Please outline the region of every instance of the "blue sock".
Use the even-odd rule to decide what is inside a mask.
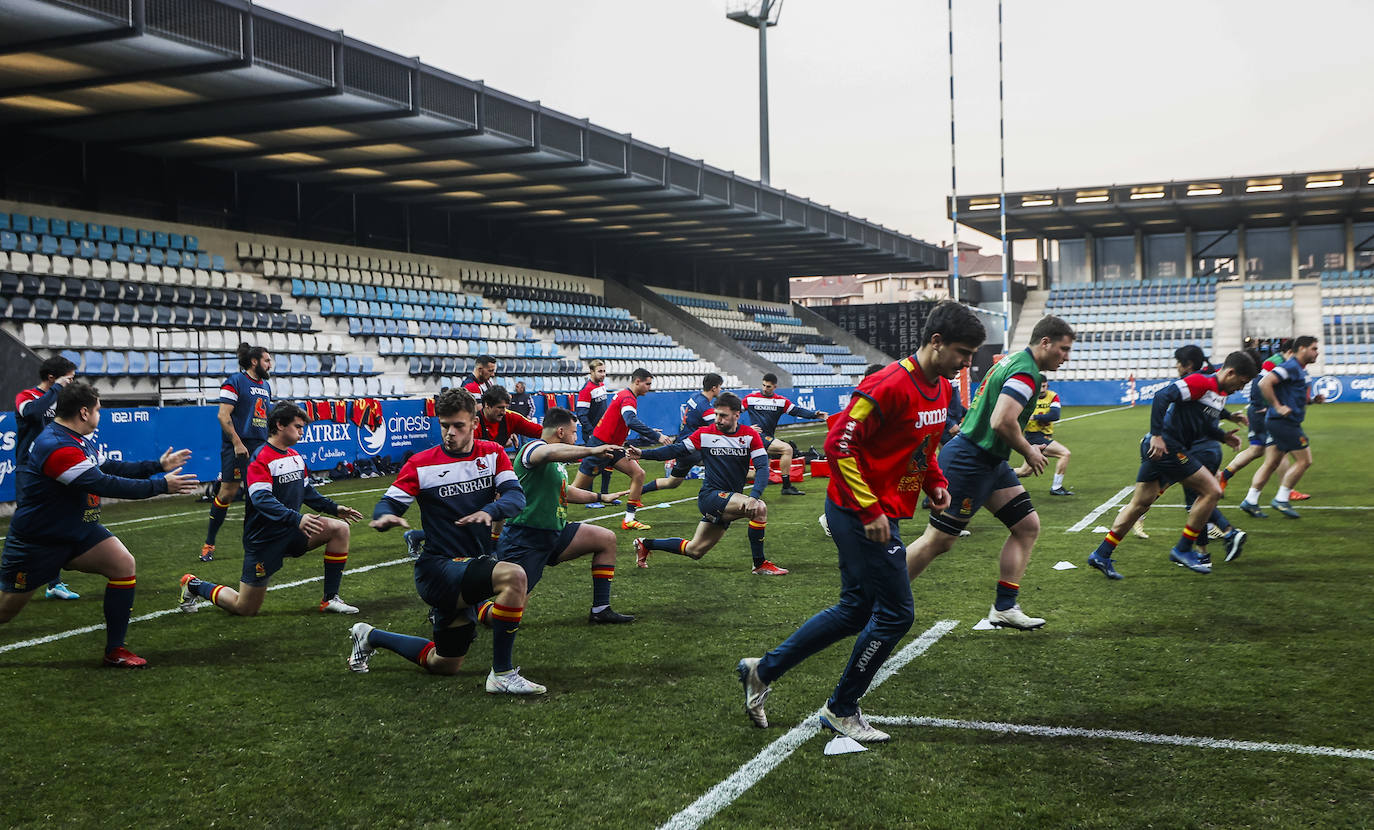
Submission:
[[[495,602],[490,612],[493,634],[493,659],[492,670],[498,673],[510,671],[513,667],[513,645],[523,613],[523,607],[510,607]]]
[[[1214,508],[1210,518],[1211,523],[1215,525],[1225,533],[1229,533],[1232,528],[1229,522],[1220,511],[1219,509]]]
[[[605,496],[609,491],[611,479],[611,471],[609,469],[602,471],[601,478],[601,482],[600,495]]]
[[[642,487],[642,494],[653,492],[657,489],[657,481],[655,478],[654,480],[646,481]]]
[[[214,589],[219,586],[215,583],[211,582],[194,577],[186,583],[188,589],[198,596],[204,599],[211,600]]]
[[[1019,591],[1019,584],[999,580],[996,589],[996,596],[994,608],[999,611],[1005,611],[1010,609],[1016,604]]]
[[[754,568],[760,567],[766,560],[763,547],[765,532],[766,522],[757,522],[750,520],[747,535],[750,547]]]
[[[1116,536],[1109,532],[1093,553],[1100,558],[1110,559],[1120,541]]]
[[[103,611],[107,631],[106,654],[124,645],[135,596],[136,578],[131,575],[123,578],[108,580],[103,600]]]
[[[1179,541],[1176,547],[1178,551],[1185,553],[1193,550],[1194,544],[1201,532],[1189,526],[1185,526]]]
[[[325,551],[324,556],[324,575],[323,598],[327,600],[338,595],[344,570],[347,562],[348,552],[335,552]]]
[[[393,651],[408,660],[424,667],[424,659],[433,647],[433,642],[424,638],[395,633],[374,628],[368,637],[368,643],[375,648],[382,648]]]
[[[220,501],[217,494],[212,501],[212,506],[210,510],[210,519],[207,531],[206,540],[206,544],[215,545],[217,534],[224,523],[226,519],[229,505]]]
[[[594,564],[592,568],[593,584],[593,592],[592,605],[594,609],[610,605],[611,586],[614,575],[614,565],[607,565],[603,566]]]
[[[686,539],[679,537],[670,537],[672,538],[649,539],[644,540],[645,545],[648,549],[653,550],[664,551],[676,553],[682,553],[687,543]]]

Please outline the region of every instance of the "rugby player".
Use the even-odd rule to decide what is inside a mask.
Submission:
[[[1057,393],[1050,389],[1047,382],[1037,399],[1033,410],[1024,432],[1028,442],[1039,447],[1045,457],[1057,459],[1050,494],[1057,496],[1072,496],[1072,492],[1064,488],[1064,475],[1071,457],[1070,450],[1054,437],[1054,424],[1061,416],[1061,402]],[[1016,471],[1017,477],[1024,477],[1031,474],[1030,464],[1024,463]]]
[[[673,439],[644,424],[637,416],[637,402],[639,397],[651,392],[654,375],[642,367],[633,371],[630,386],[615,394],[593,432],[591,445],[609,444],[623,447],[631,429],[646,439],[666,445],[672,443]],[[637,510],[641,507],[645,473],[636,461],[621,450],[604,457],[585,457],[572,486],[578,489],[590,489],[595,476],[607,467],[613,467],[631,477],[631,486],[626,493],[626,511],[621,527],[627,530],[647,530],[651,527],[637,520]]]
[[[786,413],[800,419],[828,420],[828,412],[814,411],[795,404],[785,397],[775,393],[778,380],[776,374],[768,373],[763,376],[760,391],[745,396],[743,404],[750,417],[751,424],[761,435],[770,457],[778,457],[782,482],[780,493],[784,495],[805,495],[791,481],[790,474],[793,455],[793,448],[791,444],[775,437],[780,418]]]
[[[26,462],[30,447],[43,429],[55,419],[57,398],[62,389],[74,379],[76,367],[69,359],[56,354],[43,361],[38,370],[39,381],[38,386],[18,392],[15,400],[16,422],[15,469],[21,469]],[[47,599],[76,600],[81,596],[73,590],[57,575],[48,584],[44,594]]]
[[[605,362],[600,359],[594,359],[588,362],[588,378],[576,397],[575,409],[581,432],[581,444],[592,446],[592,435],[608,405],[606,388],[604,382],[606,375]],[[609,467],[601,471],[601,486],[597,491],[603,498],[587,505],[588,508],[598,509],[610,504],[619,504],[607,498],[612,474]]]
[[[1284,457],[1291,457],[1292,465],[1283,475],[1277,493],[1270,506],[1286,517],[1296,519],[1301,517],[1291,506],[1290,495],[1313,461],[1308,439],[1302,427],[1308,401],[1308,379],[1306,368],[1318,359],[1320,349],[1317,337],[1301,336],[1294,339],[1292,356],[1276,367],[1258,383],[1262,398],[1270,405],[1264,419],[1268,435],[1264,453],[1264,460],[1253,476],[1250,488],[1240,508],[1255,518],[1267,518],[1258,505],[1261,491]],[[1317,396],[1312,402],[1321,403],[1325,397]]]
[[[200,562],[213,561],[217,535],[226,518],[228,508],[236,498],[246,474],[250,457],[264,444],[268,437],[267,415],[271,405],[271,388],[268,382],[273,365],[273,358],[265,347],[241,343],[236,353],[240,371],[229,376],[222,384],[217,418],[221,433],[221,474],[219,488],[213,498],[206,538],[199,555]]]

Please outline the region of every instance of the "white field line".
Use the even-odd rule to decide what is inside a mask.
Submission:
[[[78,635],[99,631],[106,628],[105,623],[73,629],[46,636],[4,645],[0,645],[0,653],[48,643]],[[392,565],[414,563],[410,557],[388,561],[346,570],[345,575],[357,574]],[[268,586],[267,591],[274,591],[324,581],[321,575],[286,583]],[[130,623],[147,621],[172,614],[181,613],[179,607],[174,607],[131,618]],[[210,605],[208,601],[202,600],[197,603],[198,608]]]
[[[1157,734],[1131,731],[1092,729],[925,717],[888,717],[871,715],[866,717],[871,723],[884,725],[958,729],[1032,735],[1043,737],[1071,737],[1127,741],[1139,743],[1194,747],[1209,749],[1267,752],[1374,760],[1374,750],[1366,750],[1284,743],[1264,742]]]
[[[103,523],[106,528],[131,525],[189,516],[207,516],[210,507],[206,506],[199,509],[132,519]],[[373,488],[363,490],[349,491],[331,494],[325,493],[331,497],[381,492],[387,488]],[[0,536],[0,543],[8,537]]]
[[[1374,506],[1327,506],[1309,505],[1300,501],[1295,509],[1310,510],[1349,511],[1365,511],[1374,510]],[[1165,508],[1183,508],[1187,505],[1181,504],[1158,504],[1152,506],[1154,507]],[[1236,507],[1238,510],[1239,504],[1233,505],[1219,504],[1218,507]],[[1268,507],[1268,504],[1262,504],[1261,507]]]
[[[1058,423],[1062,423],[1108,413],[1121,411],[1132,408],[1130,405],[1126,405],[1072,416],[1059,419]]]
[[[660,830],[695,830],[738,798],[780,764],[794,751],[821,729],[814,713],[765,748],[731,775],[662,825]],[[959,624],[957,620],[943,620],[936,623],[887,661],[875,676],[870,688],[875,688],[912,660],[926,652],[933,644]]]
[[[643,505],[638,509],[641,511],[659,508],[663,508],[682,503],[696,500],[697,496],[693,495],[688,497],[650,505]],[[625,512],[609,514],[599,514],[587,519],[579,520],[583,523],[590,523],[613,518],[626,516]]]
[[[1134,491],[1134,485],[1124,487],[1113,496],[1090,512],[1076,523],[1068,528],[1066,532],[1079,532],[1093,525],[1096,520],[1106,512],[1117,505]]]

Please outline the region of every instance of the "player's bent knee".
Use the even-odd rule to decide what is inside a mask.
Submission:
[[[434,634],[434,651],[427,659],[426,669],[438,674],[456,674],[476,637],[476,626],[470,622],[459,626],[442,629]]]
[[[958,538],[969,523],[969,520],[956,518],[942,512],[931,514],[928,527],[939,532],[932,536],[928,531],[922,538],[929,537],[929,541],[936,546],[935,555],[947,551],[954,540]]]
[[[1008,502],[995,512],[994,516],[1010,530],[1018,532],[1017,525],[1027,518],[1035,515],[1035,508],[1028,493],[1021,492],[1011,498]],[[1039,526],[1038,517],[1034,521],[1033,533],[1038,534]]]

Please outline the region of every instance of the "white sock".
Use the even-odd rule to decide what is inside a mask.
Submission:
[[[624,520],[626,522],[631,522],[636,520],[636,516],[637,508],[627,501],[627,503]]]
[[[607,608],[609,608],[609,605],[602,605],[598,606],[594,606],[590,609],[592,614],[598,613]]]
[[[1247,493],[1246,501],[1251,504],[1257,504],[1260,498],[1261,492],[1258,488],[1250,488]]]
[[[1055,474],[1053,477],[1052,488],[1057,489],[1061,488],[1063,484],[1063,474]]]
[[[1287,502],[1289,501],[1292,488],[1280,485],[1275,499],[1280,502]]]

